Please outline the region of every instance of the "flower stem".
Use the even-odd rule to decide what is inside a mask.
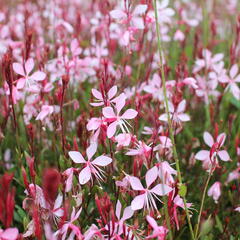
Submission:
[[[213,167],[211,165],[211,168],[209,172],[208,177],[205,184],[203,193],[201,201],[200,209],[198,217],[197,224],[195,232],[195,239],[198,239],[198,235],[199,227],[201,219],[201,217],[203,209],[205,198],[207,190],[208,185],[213,171]]]
[[[173,146],[173,154],[176,165],[178,180],[180,185],[182,185],[182,179],[180,167],[179,160],[176,148],[175,143],[174,135],[172,127],[172,122],[170,117],[168,101],[167,93],[166,88],[166,82],[163,64],[162,62],[163,58],[163,54],[161,41],[159,28],[160,28],[158,21],[157,5],[157,1],[153,0],[154,6],[155,18],[157,37],[158,49],[160,61],[161,75],[162,80],[163,84],[163,93],[164,97],[165,109],[167,114],[169,129],[170,138],[172,142]],[[190,218],[189,212],[187,208],[187,202],[185,196],[183,196],[184,207],[186,212],[189,227],[191,235],[191,238],[194,240],[194,234]]]

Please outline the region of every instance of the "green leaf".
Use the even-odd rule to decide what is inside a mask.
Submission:
[[[178,188],[179,190],[179,194],[181,197],[185,197],[187,192],[187,188],[186,185],[182,184],[179,184]]]
[[[218,216],[217,214],[215,217],[216,222],[216,226],[222,234],[223,231],[223,227],[221,221]]]

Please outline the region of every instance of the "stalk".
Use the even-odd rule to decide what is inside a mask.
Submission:
[[[153,0],[155,16],[156,29],[157,35],[158,50],[159,54],[161,71],[161,76],[163,84],[163,91],[164,97],[165,109],[167,114],[169,129],[170,138],[172,142],[173,146],[173,154],[176,166],[177,172],[178,181],[181,187],[182,183],[182,179],[180,167],[179,160],[175,144],[175,141],[172,126],[172,121],[170,117],[168,101],[166,87],[166,82],[164,70],[162,62],[163,56],[162,46],[161,41],[159,27],[158,20],[157,5],[157,1],[155,0]],[[191,235],[191,237],[193,240],[195,239],[193,230],[188,209],[187,208],[187,202],[185,196],[183,196],[184,207],[186,212],[188,223]]]
[[[205,199],[208,185],[209,185],[209,182],[214,168],[213,167],[212,165],[210,170],[205,184],[203,193],[201,201],[200,209],[198,217],[197,224],[195,232],[195,239],[198,239],[198,234],[200,223],[202,213]]]

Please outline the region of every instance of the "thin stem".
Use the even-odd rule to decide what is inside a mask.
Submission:
[[[174,136],[172,126],[172,122],[170,116],[168,101],[167,93],[166,88],[166,82],[164,70],[162,61],[163,59],[163,54],[161,41],[159,27],[158,21],[157,4],[156,0],[153,1],[154,5],[155,18],[157,37],[158,49],[160,61],[161,72],[161,76],[163,84],[163,93],[164,97],[165,109],[167,114],[169,129],[170,138],[172,142],[173,146],[173,154],[176,166],[178,179],[180,185],[182,185],[182,179],[179,161],[177,151],[176,149]],[[191,238],[194,239],[194,234],[190,218],[189,212],[187,208],[187,202],[185,196],[183,196],[184,207],[186,212],[188,223],[191,235]]]
[[[211,168],[210,170],[205,184],[203,193],[201,201],[200,209],[198,217],[196,229],[195,234],[195,239],[198,239],[198,234],[200,223],[201,218],[204,205],[204,203],[206,195],[207,189],[212,173],[214,168],[213,168],[211,164]]]

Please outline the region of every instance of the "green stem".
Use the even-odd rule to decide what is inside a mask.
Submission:
[[[165,109],[167,114],[169,129],[170,138],[172,142],[173,146],[173,154],[175,161],[177,172],[178,180],[181,187],[182,184],[182,179],[180,167],[179,160],[175,144],[175,141],[172,126],[172,122],[170,116],[168,101],[166,87],[166,82],[164,70],[162,61],[163,59],[163,54],[159,28],[158,19],[157,7],[157,3],[156,0],[153,0],[154,6],[155,18],[157,37],[158,49],[160,61],[161,69],[161,76],[163,84],[163,93],[164,97]],[[191,238],[194,240],[194,234],[192,226],[190,219],[190,215],[188,210],[187,207],[187,202],[185,196],[183,196],[184,207],[186,212],[189,227],[191,235]],[[170,229],[169,232],[171,232]]]
[[[198,234],[201,218],[204,205],[204,203],[206,195],[208,185],[213,171],[213,167],[211,165],[211,169],[210,169],[208,177],[204,187],[204,189],[201,201],[200,209],[198,217],[197,224],[195,232],[195,239],[198,239]]]

